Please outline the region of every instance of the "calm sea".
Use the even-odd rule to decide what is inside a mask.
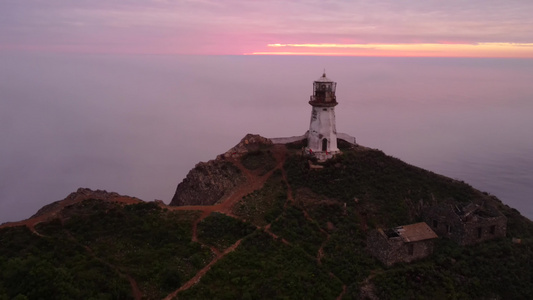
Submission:
[[[307,102],[312,91],[312,82],[326,70],[327,76],[337,82],[337,130],[355,136],[360,144],[382,150],[411,164],[467,182],[476,188],[494,195],[529,218],[533,219],[533,66],[533,60],[519,59],[395,58],[325,57],[197,56],[131,56],[55,54],[0,54],[0,223],[27,218],[44,205],[64,198],[79,187],[108,190],[149,200],[159,199],[169,202],[177,185],[197,162],[210,160],[234,146],[248,132],[270,137],[301,135],[308,129],[311,109]]]

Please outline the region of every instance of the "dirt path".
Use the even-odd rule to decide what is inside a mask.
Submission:
[[[275,171],[277,169],[281,169],[284,173],[283,166],[286,156],[286,149],[284,145],[274,145],[272,151],[273,155],[276,160],[276,166],[264,175],[258,175],[261,170],[253,171],[249,170],[243,166],[239,159],[227,159],[239,168],[246,178],[246,182],[236,189],[228,196],[215,205],[195,206],[164,206],[170,210],[193,210],[202,212],[200,216],[192,223],[192,241],[197,242],[203,245],[208,246],[202,243],[198,240],[197,232],[198,224],[204,219],[214,212],[220,212],[232,217],[239,218],[232,214],[233,207],[245,196],[257,190],[262,188],[265,183]],[[209,246],[212,251],[216,256],[210,263],[200,270],[186,283],[177,290],[170,294],[164,299],[172,299],[180,292],[188,289],[201,280],[201,279],[210,269],[216,262],[227,254],[235,250],[243,239],[241,239],[221,253],[218,249]],[[278,238],[266,228],[265,231],[275,238]],[[286,240],[282,239],[282,242],[289,244]],[[292,199],[292,192],[290,196]]]
[[[362,299],[379,300],[379,299],[375,294],[375,287],[371,280],[375,277],[375,275],[379,273],[379,270],[378,272],[374,271],[372,271],[370,275],[365,279],[361,285],[360,290],[360,295]]]
[[[294,199],[292,189],[288,181],[286,172],[283,167],[285,163],[287,155],[287,150],[285,146],[280,144],[273,145],[273,154],[277,162],[277,167],[273,170],[280,169],[282,176],[282,180],[286,183],[287,187],[287,200],[284,204],[284,210],[289,202],[294,202]],[[270,228],[273,222],[277,221],[281,217],[282,213],[278,217],[271,221],[272,222],[263,227],[264,231],[275,239],[279,239],[279,236],[270,231]],[[279,240],[286,245],[290,245],[292,244],[283,238]]]
[[[279,239],[279,236],[270,231],[271,224],[272,223],[268,224],[263,228],[265,232],[265,233],[269,234],[272,238],[276,240]],[[292,244],[283,238],[281,238],[280,241],[285,244],[287,245],[291,245]]]
[[[289,185],[288,177],[286,171],[283,167],[284,164],[286,160],[287,152],[286,148],[281,151],[279,151],[275,152],[277,156],[276,158],[280,163],[278,167],[281,171],[283,180],[286,183],[287,187],[287,198],[290,202],[294,202],[294,200],[292,188],[290,184]]]
[[[321,261],[324,255],[323,249],[325,245],[326,245],[330,238],[330,235],[324,231],[323,230],[321,230],[327,234],[326,238],[322,243],[317,253],[317,263],[320,265],[322,265],[322,263]]]
[[[192,205],[188,206],[166,206],[164,207],[170,210],[192,210],[201,211],[202,213],[198,219],[193,222],[192,240],[197,242],[197,224],[214,212],[218,212],[235,217],[232,213],[233,207],[245,196],[257,190],[261,189],[270,176],[274,173],[276,169],[281,169],[284,174],[283,166],[286,156],[286,149],[284,145],[274,145],[272,152],[277,163],[275,167],[264,175],[257,174],[262,170],[254,171],[249,170],[242,165],[239,159],[230,158],[229,161],[239,168],[246,178],[246,182],[242,184],[228,196],[214,205],[210,205],[196,206]],[[289,197],[292,198],[292,191]]]
[[[198,271],[196,275],[178,289],[167,296],[163,300],[172,300],[175,296],[177,300],[177,294],[180,292],[188,289],[200,281],[200,280],[211,268],[215,264],[222,258],[229,253],[233,251],[238,247],[242,240],[242,238],[235,243],[231,246],[227,248],[224,252],[220,253],[207,265],[199,271]]]
[[[327,231],[320,227],[319,226],[319,230],[327,237],[322,243],[320,247],[317,252],[316,259],[318,265],[322,265],[322,259],[324,255],[324,247],[330,239],[331,235]],[[284,169],[282,168],[283,177],[287,185],[288,189],[288,199],[293,202],[295,201],[293,197],[291,185],[288,182],[286,173]],[[301,207],[305,218],[310,221],[314,221],[313,220],[305,208],[306,207]],[[336,299],[338,300],[342,299],[345,293],[347,288],[345,284],[343,284],[342,290],[340,294]],[[330,272],[330,276],[336,278],[342,282],[336,275]],[[266,227],[270,228],[270,224]]]
[[[318,249],[316,258],[319,265],[322,265],[321,259],[323,258],[324,254],[323,249],[326,244],[329,240],[330,239],[330,235],[327,231],[322,228],[317,224],[319,231],[325,235],[326,237],[325,239],[320,246],[320,248]],[[314,221],[311,217],[304,206],[302,209],[304,216],[308,221],[312,222]]]
[[[93,258],[112,269],[120,276],[127,278],[130,284],[133,296],[135,300],[142,300],[143,294],[134,278],[128,274],[122,272],[119,268],[112,264],[98,257],[90,247],[81,243],[74,237],[70,231],[64,230],[70,241],[81,247],[85,249],[88,254]]]
[[[346,292],[346,288],[347,288],[345,284],[343,284],[342,290],[340,295],[335,299],[337,300],[341,300]]]
[[[259,189],[261,189],[270,176],[279,168],[282,173],[283,179],[287,184],[288,188],[287,197],[289,201],[294,201],[292,191],[288,183],[287,176],[283,167],[287,153],[286,146],[277,144],[272,147],[272,152],[277,164],[273,169],[263,175],[260,175],[261,170],[253,171],[249,170],[242,165],[239,159],[229,159],[232,163],[240,169],[246,177],[246,183],[241,185],[228,196],[217,204],[213,205],[197,206],[170,206],[159,203],[160,206],[169,210],[197,211],[201,211],[200,216],[193,222],[192,231],[192,241],[202,243],[198,241],[197,232],[197,227],[200,222],[214,212],[219,212],[236,218],[232,213],[233,207],[245,196]],[[36,235],[43,236],[34,229],[37,224],[51,220],[55,218],[61,218],[60,213],[67,206],[83,201],[86,197],[81,196],[70,199],[59,201],[57,206],[53,207],[50,211],[34,218],[17,222],[11,222],[0,225],[0,228],[20,226],[26,226]],[[208,246],[216,257],[207,265],[196,273],[192,278],[178,289],[164,299],[171,299],[176,296],[179,292],[186,290],[198,282],[210,269],[220,259],[237,248],[241,242],[242,238],[222,252],[214,247]],[[142,298],[142,292],[139,288],[135,280],[130,276],[121,272],[115,267],[95,256],[91,249],[84,246],[91,255],[103,263],[111,267],[121,275],[126,277],[129,281],[132,288],[133,295],[136,300]],[[127,204],[133,204],[141,202],[141,200],[124,196],[108,200]],[[269,225],[264,230],[274,238],[279,238],[269,230]],[[282,243],[289,244],[286,240],[281,239]]]
[[[55,205],[50,207],[49,210],[35,217],[16,222],[10,222],[0,225],[0,228],[14,227],[21,226],[25,226],[38,236],[45,237],[36,230],[35,226],[41,223],[53,220],[57,218],[62,222],[64,221],[61,215],[61,211],[66,207],[83,201],[92,197],[83,194],[79,194],[72,197],[67,197],[66,199],[56,202]],[[71,241],[83,247],[92,257],[116,271],[119,275],[128,279],[132,290],[132,294],[135,300],[141,300],[143,295],[139,288],[137,282],[128,274],[123,273],[115,266],[103,260],[94,254],[94,251],[85,245],[80,244],[71,233],[67,231],[68,236],[70,237]],[[135,198],[124,196],[120,196],[107,199],[104,201],[110,201],[128,205],[129,204],[134,204],[142,202],[141,200]]]

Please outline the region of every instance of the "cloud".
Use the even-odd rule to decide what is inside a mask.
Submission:
[[[478,43],[474,44],[456,43],[422,43],[400,44],[285,44],[275,43],[267,46],[276,49],[275,51],[254,52],[248,54],[257,55],[332,55],[355,56],[406,56],[429,57],[510,57],[533,58],[533,43]],[[283,49],[278,52],[277,48]]]
[[[237,54],[268,51],[267,45],[273,43],[296,44],[401,44],[418,43],[422,44],[447,42],[458,43],[529,43],[533,41],[533,20],[530,16],[533,12],[533,2],[528,0],[518,1],[416,1],[412,0],[400,1],[252,1],[236,0],[218,1],[154,0],[150,1],[88,0],[69,1],[65,0],[52,0],[44,2],[24,0],[5,0],[0,3],[0,36],[4,48],[19,49],[49,49],[69,51],[134,53],[215,54]]]

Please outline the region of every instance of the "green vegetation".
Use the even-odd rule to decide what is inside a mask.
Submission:
[[[289,183],[294,189],[303,187],[311,189],[314,193],[336,199],[346,203],[350,206],[356,206],[355,198],[358,202],[361,211],[370,217],[368,222],[372,224],[379,224],[384,227],[395,226],[410,223],[416,219],[416,208],[422,203],[430,203],[448,201],[455,201],[464,202],[486,197],[468,185],[407,164],[399,160],[374,150],[366,151],[348,151],[324,163],[324,168],[309,171],[307,158],[299,156],[292,156],[288,158],[285,167],[288,175]]]
[[[326,239],[325,233],[320,231],[320,227],[314,220],[306,218],[303,211],[296,207],[292,206],[288,206],[283,213],[280,218],[276,220],[272,223],[271,230],[273,233],[286,240],[290,243],[300,247],[311,256],[316,256],[321,243]]]
[[[152,203],[126,205],[100,200],[87,200],[63,209],[56,220],[38,224],[33,232],[25,227],[0,228],[0,299],[130,299],[135,296],[130,282],[136,282],[145,299],[162,299],[183,285],[201,270],[205,273],[199,282],[178,294],[179,299],[336,299],[344,290],[343,299],[362,299],[362,290],[383,299],[531,299],[533,294],[533,223],[492,196],[479,192],[468,185],[406,164],[379,151],[345,147],[344,153],[322,164],[324,169],[310,170],[306,158],[299,155],[299,145],[293,145],[282,170],[274,170],[262,188],[246,196],[234,206],[231,214],[213,213],[200,222],[200,211],[170,211]],[[475,200],[495,203],[508,219],[506,238],[463,248],[447,239],[437,239],[434,255],[416,262],[385,267],[366,251],[366,238],[369,230],[379,226],[388,227],[419,221],[420,206],[442,202],[462,203]],[[267,162],[279,153],[269,153],[272,149],[261,149],[242,158],[242,163],[255,174],[266,174],[276,166]],[[521,244],[512,243],[511,237],[521,238]],[[197,221],[196,238],[193,243],[193,228]],[[232,251],[222,255],[230,246]]]
[[[337,139],[337,147],[343,152],[344,152],[353,148],[354,146],[352,144],[341,139]]]
[[[287,198],[287,188],[285,183],[282,178],[281,170],[276,170],[261,189],[254,192],[244,197],[240,202],[236,204],[233,210],[233,213],[241,218],[249,221],[258,226],[264,226],[270,223],[280,215]]]
[[[74,217],[65,224],[65,230],[69,231],[75,239],[85,246],[89,247],[97,256],[115,266],[120,266],[120,270],[132,276],[146,295],[150,298],[162,298],[191,277],[213,258],[210,249],[201,247],[198,243],[191,242],[191,222],[197,217],[197,213],[185,212],[166,212],[154,203],[143,203],[105,211],[97,210],[87,216]],[[95,204],[99,205],[98,200]]]
[[[261,175],[265,174],[276,166],[276,161],[272,154],[270,150],[257,150],[246,153],[241,159],[241,162],[246,169],[253,170],[259,170]]]
[[[224,250],[235,243],[238,240],[252,233],[255,229],[255,227],[232,217],[227,216],[223,214],[214,212],[198,224],[197,234],[200,241],[208,245],[216,247],[220,251]]]
[[[202,279],[199,283],[190,289],[178,295],[180,299],[334,299],[340,294],[342,289],[340,281],[330,276],[327,270],[317,265],[315,259],[309,256],[299,248],[286,245],[263,232],[257,232],[245,239],[237,249],[218,262]]]
[[[0,229],[0,299],[127,299],[132,298],[131,289],[127,278],[108,265],[91,255],[81,246],[61,238],[51,237],[39,237],[24,227]]]
[[[365,242],[366,238],[365,232],[361,232],[361,227],[357,222],[356,217],[350,217],[351,213],[349,211],[346,217],[340,219],[327,242],[324,246],[324,250],[323,264],[341,279],[345,283],[349,286],[353,285],[357,287],[363,280],[369,276],[371,271],[379,267],[378,261],[371,257],[369,253],[365,250],[366,244]]]
[[[506,205],[501,205],[499,209],[501,210],[503,214],[507,217],[507,236],[511,237],[520,238],[529,238],[533,237],[533,230],[532,221],[524,217],[515,209],[511,208]]]
[[[345,218],[347,211],[344,207],[344,204],[334,199],[330,199],[324,196],[318,195],[307,189],[300,189],[294,192],[295,202],[296,206],[307,213],[309,217],[317,222],[323,230],[331,231],[331,225],[335,226]],[[356,221],[354,219],[350,221]]]
[[[104,294],[111,298],[117,298],[111,288],[104,288],[110,284],[114,284],[110,272],[118,280],[125,281],[126,288],[120,286],[121,298],[131,298],[131,289],[126,278],[120,274],[128,274],[136,281],[146,297],[153,299],[162,298],[191,277],[202,267],[211,261],[213,254],[209,249],[191,241],[191,222],[199,216],[193,212],[166,212],[154,203],[142,203],[123,207],[115,204],[98,200],[87,200],[67,209],[77,212],[63,224],[57,221],[38,225],[36,229],[45,238],[33,237],[39,241],[53,241],[50,250],[54,255],[59,255],[58,261],[73,259],[80,262],[78,266],[67,269],[77,276],[91,276],[90,285],[81,292],[86,293],[94,291],[104,293],[95,298],[105,298]],[[45,263],[56,264],[41,253],[41,247],[29,247],[44,256],[38,257]],[[87,267],[94,264],[104,266],[94,271]],[[33,285],[23,284],[23,289],[30,289]],[[71,295],[65,298],[91,298]],[[55,254],[58,250],[66,252]],[[10,258],[7,263],[13,263]],[[10,297],[17,295],[9,293]]]
[[[533,251],[533,239],[521,245],[514,245],[507,239],[490,241],[470,247],[462,247],[448,240],[441,240],[434,255],[425,261],[409,265],[398,265],[377,275],[374,280],[380,297],[387,299],[426,299],[430,298],[445,299],[530,299],[533,294],[533,267],[532,263]]]
[[[307,138],[304,139],[300,141],[297,141],[292,143],[286,144],[286,148],[290,150],[296,150],[300,151],[302,148],[306,147],[308,142]]]

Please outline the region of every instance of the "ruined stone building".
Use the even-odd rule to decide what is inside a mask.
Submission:
[[[440,237],[447,237],[461,245],[470,245],[496,238],[505,237],[507,220],[505,216],[494,207],[487,205],[479,205],[471,203],[461,206],[449,204],[443,204],[431,207],[426,210],[423,215],[426,222]]]
[[[409,262],[429,256],[433,253],[434,245],[434,240],[439,236],[424,222],[401,226],[385,230],[379,229],[370,232],[367,241],[367,248],[370,253],[386,265],[389,266],[399,262]]]

